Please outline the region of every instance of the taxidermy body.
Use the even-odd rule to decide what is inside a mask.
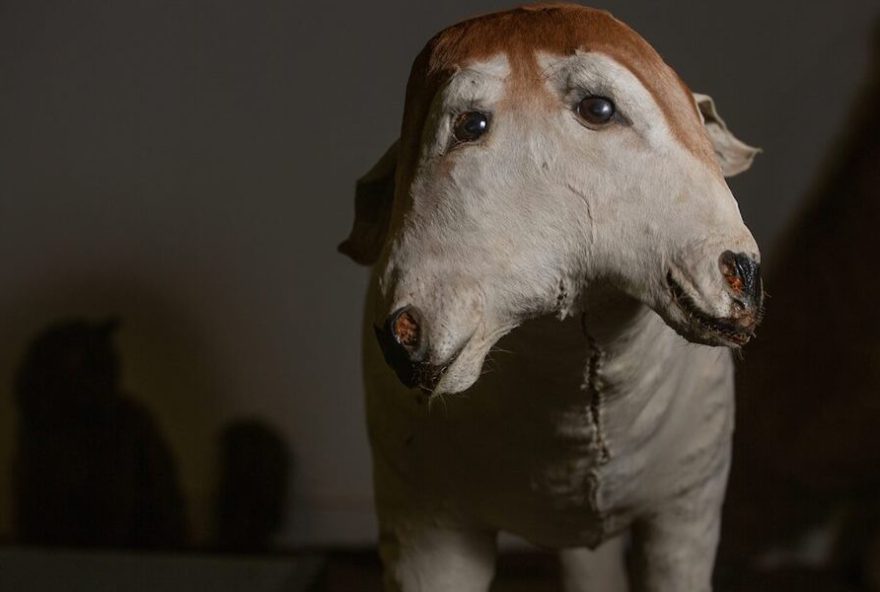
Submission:
[[[756,151],[732,137],[707,96],[693,95],[643,39],[607,13],[572,5],[538,5],[470,20],[438,33],[417,57],[410,76],[400,139],[358,184],[355,225],[341,251],[374,268],[365,313],[364,354],[368,418],[387,589],[405,591],[486,591],[493,575],[496,533],[506,530],[539,545],[562,549],[566,590],[709,591],[730,451],[733,416],[732,349],[746,344],[760,320],[762,293],[758,249],[723,178],[747,169]],[[625,575],[622,540],[630,533],[632,560]]]

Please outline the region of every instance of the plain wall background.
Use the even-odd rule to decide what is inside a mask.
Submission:
[[[456,0],[426,4],[398,1],[335,3],[107,0],[83,2],[0,1],[0,537],[9,536],[11,525],[9,487],[15,436],[10,379],[28,339],[48,322],[64,315],[122,315],[120,338],[127,389],[153,409],[177,456],[195,534],[206,538],[214,485],[218,427],[239,416],[259,416],[285,437],[295,460],[286,543],[356,543],[373,541],[369,452],[365,434],[359,364],[360,313],[368,273],[334,252],[352,222],[352,184],[397,136],[409,64],[427,39],[440,28],[469,16],[511,6],[506,2]],[[741,138],[766,149],[752,170],[731,183],[745,217],[771,263],[774,241],[821,170],[864,74],[871,28],[880,13],[876,0],[851,0],[835,3],[752,0],[733,2],[597,1],[644,35],[694,90],[713,94],[722,115]]]

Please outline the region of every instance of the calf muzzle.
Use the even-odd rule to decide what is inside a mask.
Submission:
[[[395,372],[401,382],[409,388],[420,387],[426,390],[433,390],[454,359],[443,365],[430,364],[426,361],[428,346],[428,342],[421,313],[415,307],[406,306],[389,315],[381,327],[373,326],[376,336],[386,362]]]

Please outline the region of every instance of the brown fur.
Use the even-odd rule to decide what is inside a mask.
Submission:
[[[719,168],[690,92],[675,73],[643,38],[607,12],[571,4],[538,4],[474,18],[445,29],[430,40],[414,62],[408,85],[402,133],[402,149],[398,185],[407,188],[418,153],[419,142],[432,98],[445,81],[459,68],[501,53],[506,55],[511,65],[512,86],[516,94],[524,92],[532,97],[545,92],[535,55],[540,51],[565,56],[580,51],[605,53],[631,71],[651,93],[662,110],[673,133],[688,150],[714,170]]]

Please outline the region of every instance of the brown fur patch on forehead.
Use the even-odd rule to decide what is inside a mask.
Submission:
[[[460,68],[501,53],[507,55],[513,75],[518,81],[530,80],[537,89],[541,79],[535,55],[540,51],[563,56],[572,55],[579,51],[604,53],[631,71],[649,91],[662,110],[672,131],[680,142],[697,157],[717,169],[717,163],[690,91],[659,55],[641,36],[607,12],[572,4],[538,4],[473,18],[447,28],[433,37],[414,61],[408,84],[402,134],[404,151],[403,158],[414,157],[431,100],[443,83]],[[409,169],[405,161],[402,168]]]

